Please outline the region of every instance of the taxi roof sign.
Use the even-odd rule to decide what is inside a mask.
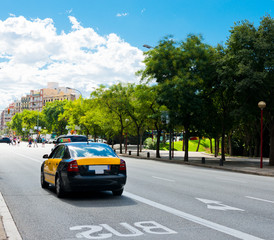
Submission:
[[[71,142],[71,139],[69,138],[63,138],[61,139],[60,140],[61,143]]]

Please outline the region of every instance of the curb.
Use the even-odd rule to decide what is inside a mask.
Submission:
[[[8,240],[8,238],[7,238],[3,224],[3,218],[4,217],[0,216],[0,239],[3,240]]]
[[[0,215],[1,219],[0,224],[0,237],[4,237],[3,238],[3,240],[9,240],[7,239],[14,240],[22,240],[14,221],[11,215],[3,197],[0,191]],[[2,238],[0,238],[1,240],[2,240]],[[2,228],[1,226],[2,224]]]

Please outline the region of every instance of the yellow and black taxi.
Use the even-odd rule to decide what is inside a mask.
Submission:
[[[112,148],[106,144],[102,143],[78,142],[59,143],[48,156],[48,153],[42,157],[46,159],[42,164],[41,169],[41,184],[42,188],[48,188],[50,184],[55,186],[57,196],[61,198],[68,192],[85,190],[90,191],[96,190],[97,191],[112,191],[113,195],[118,196],[122,195],[127,178],[126,165],[125,161],[119,158]]]

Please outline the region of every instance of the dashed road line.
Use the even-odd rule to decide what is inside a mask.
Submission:
[[[175,182],[175,180],[163,178],[154,176],[151,177],[153,178],[165,181],[174,182]]]
[[[248,196],[245,197],[247,198],[256,200],[270,203],[274,203],[274,201],[272,201],[264,199],[254,197]]]

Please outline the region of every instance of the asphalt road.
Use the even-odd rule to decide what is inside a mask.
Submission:
[[[120,197],[115,197],[109,192],[78,194],[71,195],[64,199],[58,199],[55,194],[54,189],[45,190],[40,187],[40,165],[43,160],[42,155],[50,152],[52,145],[48,145],[44,148],[27,148],[26,144],[19,146],[12,146],[0,144],[0,190],[14,220],[22,239],[30,240],[93,239],[173,239],[201,240],[208,239],[265,239],[274,240],[274,178],[250,175],[184,165],[179,165],[141,159],[125,158],[128,170],[128,179],[124,194]]]

